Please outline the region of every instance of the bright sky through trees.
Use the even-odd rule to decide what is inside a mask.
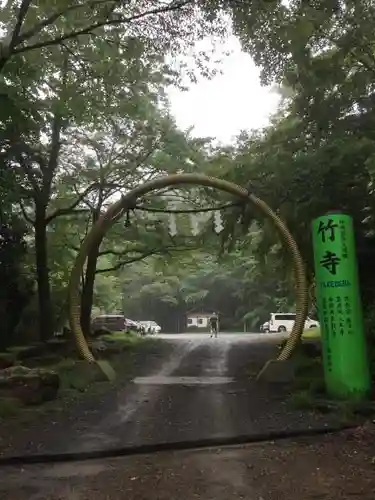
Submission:
[[[270,88],[260,86],[259,72],[249,55],[243,52],[239,42],[233,35],[227,41],[216,46],[213,54],[215,59],[223,59],[217,66],[221,72],[210,80],[200,76],[197,84],[189,84],[189,91],[181,91],[175,88],[171,88],[168,93],[170,98],[172,111],[180,128],[184,129],[194,127],[192,133],[196,136],[207,136],[214,137],[220,143],[226,144],[232,141],[234,136],[242,130],[256,129],[265,126],[268,122],[270,115],[276,111],[280,96]],[[213,44],[207,39],[204,43],[205,48]]]

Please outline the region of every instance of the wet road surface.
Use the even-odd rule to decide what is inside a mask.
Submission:
[[[290,416],[285,400],[285,394],[280,388],[270,391],[268,386],[262,385],[251,379],[262,367],[266,360],[276,356],[277,343],[281,335],[229,334],[211,339],[208,335],[180,334],[163,338],[168,342],[172,342],[174,348],[169,358],[164,360],[158,368],[145,376],[135,377],[132,382],[117,394],[116,408],[74,439],[68,451],[82,450],[87,451],[113,447],[193,440],[218,437],[225,437],[291,428],[304,427],[315,424],[315,416],[311,415],[311,422],[307,422],[305,412],[295,412]]]
[[[252,378],[268,359],[275,356],[280,335],[228,334],[212,339],[207,335],[179,335],[162,336],[173,345],[170,354],[149,372],[146,367],[142,373],[104,401],[99,402],[95,413],[85,426],[79,418],[77,424],[64,431],[58,421],[54,423],[55,438],[51,448],[42,451],[85,451],[124,446],[203,439],[211,437],[225,437],[279,430],[324,426],[328,416],[318,416],[311,413],[292,411],[286,404],[286,392],[281,388],[273,388],[255,382]],[[201,493],[194,493],[194,480],[207,492],[202,498],[213,498],[220,494],[219,498],[248,498],[260,500],[262,496],[250,496],[250,487],[244,480],[249,465],[235,451],[185,452],[174,467],[171,455],[161,454],[160,459],[140,457],[79,464],[63,464],[51,466],[31,466],[0,471],[0,498],[25,499],[94,499],[137,498],[162,499],[178,493],[180,487],[188,488],[182,468],[182,462],[192,475],[189,496],[181,496],[188,499],[200,497]],[[106,474],[111,470],[114,484],[97,483],[93,492],[92,487],[94,474]],[[162,490],[158,494],[148,488],[157,488],[161,477],[171,475],[170,492]],[[150,486],[137,491],[134,485],[143,483],[151,480]],[[70,480],[78,484],[74,492]],[[120,474],[123,467],[128,471]],[[167,464],[163,470],[163,460]]]

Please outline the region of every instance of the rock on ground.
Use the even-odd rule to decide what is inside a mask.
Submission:
[[[60,382],[58,374],[51,371],[39,369],[31,369],[19,366],[15,366],[0,371],[0,397],[7,398],[16,399],[27,405],[34,405],[55,399],[57,396]]]

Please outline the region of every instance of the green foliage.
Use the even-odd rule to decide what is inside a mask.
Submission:
[[[314,407],[315,401],[314,397],[309,390],[302,390],[292,394],[289,399],[289,403],[292,408],[302,410],[310,410]]]
[[[11,227],[17,240],[4,254],[21,294],[36,276],[39,291],[39,316],[43,324],[53,310],[56,320],[42,325],[45,331],[64,323],[66,316],[66,292],[70,269],[85,235],[114,200],[146,180],[180,171],[205,173],[238,183],[266,201],[284,221],[294,236],[306,262],[309,280],[313,280],[310,221],[327,210],[340,209],[354,216],[364,306],[369,332],[373,331],[374,282],[371,271],[375,255],[374,146],[373,78],[374,72],[374,6],[365,0],[344,2],[241,2],[207,0],[197,7],[194,2],[82,2],[63,1],[47,2],[8,2],[2,8],[2,37],[0,96],[0,195],[5,227]],[[270,223],[250,206],[238,205],[225,213],[225,229],[219,239],[208,221],[199,237],[191,236],[189,216],[179,216],[179,234],[172,238],[168,232],[168,216],[159,212],[166,209],[170,198],[178,198],[181,207],[206,207],[234,201],[230,197],[204,188],[184,188],[142,197],[136,209],[116,220],[99,248],[92,251],[81,283],[86,316],[94,305],[96,312],[122,312],[139,319],[154,319],[170,330],[183,330],[186,313],[192,310],[220,311],[222,328],[256,329],[271,311],[293,308],[293,270],[290,258]],[[264,83],[278,82],[284,99],[269,128],[249,134],[241,134],[233,146],[215,148],[204,139],[195,139],[177,129],[166,101],[165,86],[182,81],[191,68],[183,56],[194,42],[205,35],[224,36],[229,28],[222,15],[231,14],[234,30],[261,69]],[[203,74],[210,75],[207,54],[201,53],[194,62]]]
[[[7,2],[1,7],[0,72],[1,113],[0,198],[20,210],[29,229],[38,287],[38,315],[41,338],[46,340],[63,322],[66,315],[66,289],[71,265],[82,239],[111,201],[140,183],[157,175],[173,172],[180,168],[195,169],[202,158],[201,145],[188,140],[176,127],[169,115],[163,87],[179,81],[180,75],[165,57],[176,51],[186,51],[198,39],[208,33],[221,36],[223,25],[219,15],[208,17],[189,3],[140,2],[125,4],[114,0],[79,3],[63,0],[48,4],[44,2]],[[138,230],[130,234],[131,244],[122,245],[123,233],[115,227],[98,255],[91,255],[91,265],[85,273],[83,291],[86,315],[90,313],[96,268],[101,273],[117,269],[129,262],[160,251],[166,244],[166,230],[151,239],[145,227],[141,238]],[[99,282],[96,293],[101,307],[107,307],[103,285]],[[200,61],[203,54],[197,55],[196,66],[205,70]]]
[[[331,210],[341,210],[353,216],[355,225],[362,296],[366,315],[371,314],[375,298],[375,283],[369,269],[373,268],[375,224],[373,182],[374,166],[374,93],[373,89],[374,63],[374,33],[372,28],[375,17],[374,5],[366,1],[332,2],[253,2],[243,6],[230,1],[223,2],[232,14],[234,29],[261,69],[264,84],[278,81],[284,96],[282,106],[269,127],[259,133],[240,138],[236,145],[225,153],[225,177],[242,185],[248,185],[250,190],[263,199],[281,216],[294,236],[306,262],[309,279],[313,281],[313,267],[310,223],[314,217]],[[246,232],[257,216],[249,206],[246,210],[234,210],[227,218],[223,246],[229,249],[241,235],[241,229]],[[284,248],[277,244],[276,236],[265,220],[261,225],[261,242],[258,248],[264,258],[273,255],[288,275],[292,271]],[[218,151],[213,164],[223,164],[223,151]]]
[[[239,244],[237,250],[230,255],[218,256],[220,240],[216,236],[216,241],[210,237],[210,247],[204,247],[200,250],[196,250],[170,257],[162,270],[157,271],[155,258],[127,267],[121,279],[124,287],[123,294],[123,307],[126,315],[138,319],[154,319],[167,331],[183,331],[186,327],[186,314],[191,311],[211,312],[216,311],[220,313],[220,322],[222,330],[232,330],[243,331],[245,325],[249,331],[257,331],[261,323],[266,320],[271,310],[282,310],[293,306],[292,290],[287,283],[275,275],[271,262],[265,267],[252,256],[255,250],[255,243],[249,237],[247,245]]]
[[[81,392],[85,391],[89,386],[95,382],[103,381],[107,380],[105,376],[97,365],[93,363],[89,363],[85,361],[79,361],[71,359],[65,359],[59,363],[56,367],[60,380],[60,384],[61,390],[77,390]]]
[[[136,2],[121,2],[114,0],[76,2],[71,0],[59,0],[52,3],[40,2],[35,3],[10,1],[2,6],[0,26],[3,36],[1,43],[0,71],[20,62],[31,55],[48,57],[54,50],[62,47],[75,55],[75,65],[81,69],[86,69],[85,63],[95,52],[98,57],[92,69],[99,68],[114,76],[123,59],[140,59],[143,54],[143,47],[161,54],[170,53],[176,54],[187,53],[194,42],[208,35],[220,37],[227,32],[227,24],[218,11],[209,14],[197,8],[194,2],[185,2],[174,1],[168,2],[143,0]],[[203,51],[197,57],[195,68],[201,68],[202,74],[210,74],[206,64],[208,55]],[[116,47],[119,53],[118,64],[114,65],[106,58],[108,48]],[[193,69],[185,62],[183,66],[188,71]],[[92,78],[92,84],[98,83]]]
[[[31,273],[28,272],[25,259],[28,250],[25,240],[25,228],[22,222],[18,217],[5,212],[3,207],[0,223],[0,295],[1,313],[0,318],[2,326],[2,332],[0,340],[0,347],[6,347],[16,340],[15,331],[20,318],[19,311],[28,304],[33,294],[33,279]]]

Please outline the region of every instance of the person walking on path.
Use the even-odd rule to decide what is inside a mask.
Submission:
[[[211,339],[214,335],[216,339],[218,335],[218,319],[217,315],[212,315],[209,320],[210,329],[211,335],[210,334]]]

